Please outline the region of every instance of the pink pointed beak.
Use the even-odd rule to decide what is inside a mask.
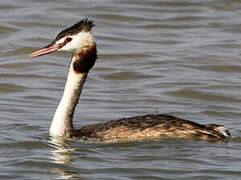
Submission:
[[[63,46],[60,44],[53,44],[49,45],[45,47],[30,54],[27,56],[31,58],[40,56],[52,53],[57,51]]]

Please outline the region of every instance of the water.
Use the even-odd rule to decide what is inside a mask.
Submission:
[[[240,109],[241,69],[240,46],[241,32],[240,25],[241,2],[237,0],[226,1],[222,0],[183,1],[177,0],[170,1],[152,0],[143,2],[139,1],[116,1],[110,0],[94,1],[60,0],[56,1],[24,0],[18,1],[8,0],[0,2],[0,105],[0,127],[1,131],[0,144],[0,179],[125,179],[201,179],[240,179],[241,173],[241,163],[240,152],[241,146]],[[67,74],[70,54],[66,53],[58,53],[33,59],[26,58],[27,54],[45,45],[55,38],[59,31],[77,22],[84,17],[90,17],[95,20],[96,26],[93,31],[98,45],[98,54],[99,58],[94,68],[90,73],[80,101],[75,114],[75,124],[80,125],[95,123],[118,118],[141,115],[148,113],[168,113],[183,118],[193,120],[200,123],[213,123],[222,124],[230,129],[233,138],[227,143],[211,143],[200,141],[170,140],[149,142],[138,142],[107,144],[88,143],[79,141],[69,141],[59,147],[48,138],[48,129],[57,105],[61,97]]]

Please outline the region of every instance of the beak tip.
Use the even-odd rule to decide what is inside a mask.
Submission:
[[[35,57],[33,53],[27,55],[28,58],[32,58]]]

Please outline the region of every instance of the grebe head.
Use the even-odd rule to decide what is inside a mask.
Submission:
[[[75,53],[73,54],[79,53],[84,50],[87,49],[91,49],[89,48],[95,47],[95,45],[93,37],[90,32],[92,28],[94,25],[92,20],[86,19],[82,19],[81,21],[70,27],[60,32],[55,39],[55,40],[48,45],[43,48],[28,55],[28,57],[35,57],[44,55],[58,51],[67,51]]]

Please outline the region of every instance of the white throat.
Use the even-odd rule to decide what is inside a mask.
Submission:
[[[87,73],[78,73],[74,71],[73,66],[74,61],[76,60],[74,56],[73,57],[70,66],[66,84],[65,87],[63,96],[58,106],[51,124],[50,131],[50,135],[53,136],[70,136],[70,132],[74,130],[73,123],[73,119],[74,111],[79,99],[81,93],[83,88],[83,85],[87,77]]]

